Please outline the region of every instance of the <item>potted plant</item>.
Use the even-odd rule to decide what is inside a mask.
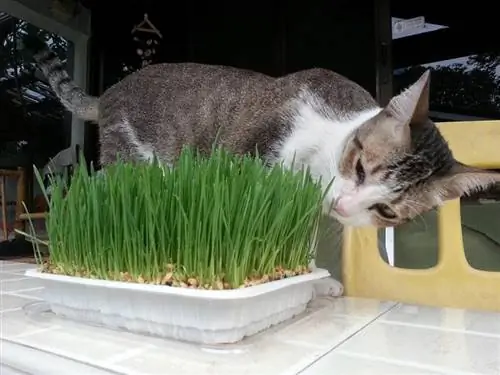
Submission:
[[[209,157],[204,156],[186,148],[174,166],[166,170],[157,163],[145,164],[118,162],[99,174],[87,168],[84,163],[76,167],[69,183],[62,180],[52,181],[47,224],[51,260],[26,273],[42,280],[45,286],[45,298],[54,312],[71,318],[144,333],[201,343],[224,343],[235,342],[285,320],[303,311],[313,296],[314,281],[328,277],[328,271],[308,268],[314,248],[323,197],[320,182],[315,182],[306,171],[293,172],[278,165],[267,168],[259,158],[235,156],[216,148]]]

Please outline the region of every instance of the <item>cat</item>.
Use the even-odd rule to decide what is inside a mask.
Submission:
[[[384,108],[361,86],[337,73],[319,68],[304,70],[276,78],[259,73],[232,67],[189,63],[165,63],[147,66],[131,74],[105,91],[99,98],[90,96],[72,82],[59,58],[47,48],[34,57],[54,91],[68,110],[80,118],[98,123],[101,146],[100,161],[103,166],[115,162],[118,154],[128,160],[152,160],[155,156],[168,166],[174,163],[182,148],[188,145],[208,154],[216,139],[218,144],[237,154],[258,153],[268,164],[281,163],[290,168],[308,167],[315,178],[321,178],[324,188],[333,180],[325,197],[324,212],[343,224],[353,226],[394,227],[440,205],[444,202],[487,187],[500,180],[500,174],[465,165],[457,161],[436,126],[429,118],[430,71],[426,71],[412,86],[392,98]]]
[[[102,166],[114,162],[117,156],[131,160],[152,160],[155,155],[167,165],[172,164],[184,146],[189,145],[209,153],[215,140],[222,146],[237,154],[258,153],[269,163],[281,162],[290,167],[308,166],[315,177],[321,179],[325,186],[334,178],[325,200],[325,212],[342,223],[353,226],[373,225],[379,227],[396,226],[451,199],[485,188],[500,180],[500,174],[467,166],[455,160],[446,142],[429,116],[430,72],[426,71],[412,86],[392,99],[386,107],[381,108],[370,94],[356,83],[336,73],[323,69],[310,69],[275,78],[255,72],[230,67],[185,63],[151,65],[133,73],[111,87],[99,98],[89,96],[72,82],[58,57],[50,50],[44,50],[35,57],[52,88],[66,108],[82,119],[98,123],[101,147],[100,159]]]

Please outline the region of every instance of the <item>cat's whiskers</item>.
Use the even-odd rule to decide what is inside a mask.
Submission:
[[[333,179],[336,176],[337,172],[337,159],[335,154],[333,153],[332,152],[329,156],[329,169],[330,175]],[[327,181],[328,185],[331,181]]]
[[[427,207],[420,202],[414,200],[408,199],[407,199],[402,203],[405,208],[407,208],[415,214],[415,215],[412,220],[416,220],[418,218],[424,225],[425,229],[427,229],[427,224],[422,214],[422,210],[419,210],[418,207],[422,207],[426,208]]]

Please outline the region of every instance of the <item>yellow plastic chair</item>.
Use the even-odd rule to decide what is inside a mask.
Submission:
[[[462,236],[460,204],[459,199],[447,203],[438,210],[438,262],[435,267],[421,270],[413,270],[391,267],[380,257],[377,240],[377,230],[370,228],[357,229],[347,228],[344,233],[343,258],[342,270],[346,296],[371,298],[431,306],[500,311],[500,272],[490,272],[473,269],[466,260]],[[500,121],[476,121],[472,122],[450,122],[437,124],[449,143],[458,161],[478,167],[487,168],[500,168]],[[500,231],[500,218],[495,218],[498,222]]]

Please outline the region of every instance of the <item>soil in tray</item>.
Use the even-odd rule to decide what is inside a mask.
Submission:
[[[196,276],[188,276],[177,271],[174,265],[167,265],[165,273],[153,279],[148,279],[141,276],[134,276],[127,272],[121,272],[117,273],[109,272],[107,280],[136,283],[168,286],[173,287],[180,287],[196,289],[217,290],[221,290],[243,288],[254,286],[273,281],[306,274],[311,272],[307,266],[301,266],[294,270],[288,270],[281,267],[276,267],[272,273],[265,275],[256,275],[246,278],[243,284],[233,287],[228,282],[223,279],[217,279],[211,282],[206,282],[200,281]],[[78,277],[97,279],[101,278],[91,272],[85,270],[77,271],[71,271],[67,270],[62,267],[53,265],[49,262],[45,262],[42,267],[42,272]]]

